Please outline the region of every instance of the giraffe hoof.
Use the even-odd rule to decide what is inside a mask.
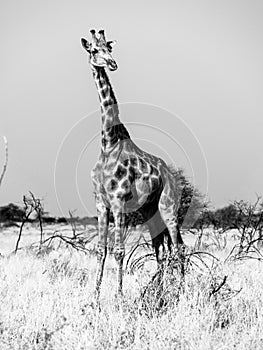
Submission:
[[[98,244],[96,251],[97,257],[102,258],[105,256],[106,256],[107,252],[107,248],[105,246],[99,245]]]
[[[114,256],[116,261],[119,261],[123,259],[125,255],[125,250],[123,246],[118,246],[120,247],[116,247],[114,250]]]
[[[118,261],[122,260],[124,257],[124,251],[115,251],[114,254],[115,260]]]

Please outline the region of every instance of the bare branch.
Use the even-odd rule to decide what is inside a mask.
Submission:
[[[21,224],[19,233],[14,253],[17,253],[19,246],[19,245],[21,238],[24,225],[29,221],[31,215],[34,213],[36,214],[36,217],[39,222],[40,228],[40,240],[39,247],[40,249],[43,241],[43,237],[44,231],[43,233],[42,219],[42,215],[44,211],[41,199],[35,197],[33,193],[29,190],[30,196],[23,196],[24,210],[24,216]]]
[[[8,144],[7,139],[4,135],[3,138],[5,146],[5,160],[2,172],[0,176],[0,186],[1,186],[3,179],[5,175],[7,169],[8,159]]]
[[[67,211],[69,212],[69,215],[70,219],[68,220],[70,224],[72,229],[73,237],[75,240],[76,236],[76,229],[77,231],[76,222],[76,218],[74,216],[75,211],[76,213],[76,209],[72,211],[71,210]]]

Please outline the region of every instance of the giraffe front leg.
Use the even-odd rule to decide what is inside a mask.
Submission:
[[[125,213],[124,215],[122,211],[116,211],[118,212],[113,212],[115,227],[115,240],[114,255],[117,265],[117,293],[118,295],[122,295],[123,275],[123,262],[125,254],[125,249],[123,239],[124,222],[125,218]]]
[[[107,240],[109,220],[109,210],[105,205],[100,198],[96,198],[96,204],[98,216],[98,232],[97,255],[97,267],[95,285],[95,297],[96,301],[98,301],[100,294],[100,290],[102,281],[105,262],[106,257],[107,253]]]

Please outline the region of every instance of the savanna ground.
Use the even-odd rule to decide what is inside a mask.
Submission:
[[[143,299],[140,295],[155,273],[156,265],[152,260],[132,270],[128,268],[124,276],[124,295],[122,301],[115,297],[115,261],[111,255],[107,259],[102,287],[100,309],[92,307],[94,279],[96,267],[96,258],[93,252],[85,253],[54,241],[50,247],[39,252],[38,248],[21,249],[15,254],[9,254],[14,250],[19,229],[12,227],[0,231],[0,251],[2,255],[0,259],[0,350],[31,349],[152,349],[258,349],[263,350],[263,274],[262,263],[255,259],[224,261],[234,242],[232,232],[227,234],[227,245],[223,250],[220,244],[209,245],[209,234],[205,236],[200,249],[211,253],[219,259],[218,261],[208,255],[202,255],[203,261],[194,256],[179,290],[175,277],[166,292],[164,305],[156,310],[156,294],[149,287],[147,296]],[[39,240],[38,227],[26,226],[21,241],[21,247]],[[44,227],[46,238],[55,230],[71,235],[71,227],[66,226]],[[190,232],[183,237],[189,246],[193,245],[195,238]],[[96,230],[91,226],[86,230]]]

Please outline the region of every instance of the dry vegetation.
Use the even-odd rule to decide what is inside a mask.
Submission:
[[[178,279],[167,269],[161,296],[156,293],[149,282],[155,272],[155,262],[150,260],[133,269],[133,273],[126,272],[124,278],[124,300],[118,300],[115,295],[115,263],[113,257],[108,257],[102,289],[100,311],[92,306],[92,295],[96,262],[93,252],[78,251],[64,242],[58,246],[59,239],[53,241],[51,246],[40,251],[36,246],[26,249],[21,249],[15,254],[8,254],[14,250],[19,228],[7,228],[0,233],[2,258],[0,260],[0,349],[75,349],[228,349],[263,349],[263,276],[262,263],[256,259],[230,260],[224,261],[234,243],[233,236],[229,233],[227,246],[221,249],[219,245],[213,245],[204,232],[201,249],[212,252],[218,260],[207,254],[202,254],[202,260],[196,255],[191,256],[183,283],[179,283]],[[30,242],[39,241],[39,228],[26,224],[20,246],[28,246]],[[55,228],[66,234],[71,235],[71,229],[68,225]],[[184,236],[189,246],[194,244],[193,235],[189,234]],[[45,239],[49,237],[54,228],[44,227]],[[90,226],[86,234],[95,228]],[[160,307],[156,307],[159,301],[163,301]]]

